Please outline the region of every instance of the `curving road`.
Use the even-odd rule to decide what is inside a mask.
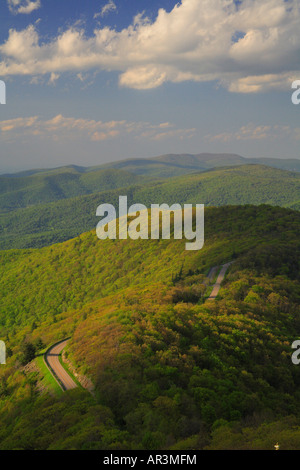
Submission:
[[[209,297],[207,300],[211,301],[216,299],[216,297],[217,297],[221,287],[221,283],[223,282],[227,270],[232,263],[228,263],[224,265],[223,265],[221,270],[217,278],[217,280]]]
[[[61,364],[59,360],[60,354],[65,347],[68,341],[68,339],[60,342],[51,347],[45,354],[45,361],[51,372],[59,384],[61,388],[65,391],[77,388],[77,385],[64,368]],[[232,262],[223,265],[218,275],[217,280],[209,297],[207,300],[211,301],[215,300],[218,295],[222,283],[224,279],[226,273],[229,267],[232,263]],[[217,267],[213,267],[210,271],[207,277],[211,280],[213,279],[217,271]]]
[[[53,346],[46,352],[45,356],[45,360],[50,370],[61,387],[64,391],[73,389],[78,387],[74,381],[67,372],[61,364],[59,360],[59,356],[62,351],[65,347],[68,341],[69,340],[65,340],[58,343]]]

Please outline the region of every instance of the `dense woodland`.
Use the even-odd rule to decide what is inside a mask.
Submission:
[[[267,204],[300,210],[300,173],[285,171],[260,165],[245,165],[236,167],[210,170],[177,177],[150,181],[149,177],[132,174],[120,169],[91,171],[87,173],[82,173],[74,168],[58,170],[44,174],[43,172],[28,176],[14,178],[8,177],[0,179],[0,249],[23,248],[38,248],[70,239],[95,228],[99,220],[96,216],[96,208],[102,203],[112,203],[117,209],[120,195],[128,195],[128,204],[139,203],[148,206],[159,203],[202,204],[209,206],[219,206],[241,204]]]
[[[280,440],[281,448],[300,449],[300,366],[293,365],[291,344],[300,335],[300,213],[294,210],[264,205],[257,206],[245,205],[206,209],[205,247],[199,252],[186,252],[184,241],[99,241],[93,231],[63,243],[38,249],[0,251],[0,337],[6,341],[8,354],[7,366],[0,368],[0,449],[270,449]],[[37,369],[23,370],[34,354],[39,355],[43,347],[70,336],[67,355],[79,371],[92,379],[95,385],[95,395],[80,388],[60,395],[40,386],[42,379]],[[206,302],[209,289],[206,275],[210,268],[234,260],[216,302]]]

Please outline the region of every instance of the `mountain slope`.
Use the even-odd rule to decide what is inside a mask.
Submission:
[[[244,165],[239,167],[215,169],[201,173],[183,176],[179,178],[168,180],[163,183],[145,187],[145,189],[137,193],[137,197],[148,204],[153,200],[163,202],[196,203],[200,201],[206,205],[213,205],[217,206],[231,204],[269,204],[300,209],[300,174],[289,172],[258,165]]]
[[[291,362],[291,344],[300,332],[300,240],[300,212],[269,206],[208,208],[206,216],[206,241],[203,250],[196,252],[185,252],[183,240],[101,241],[91,232],[62,244],[37,250],[0,252],[0,337],[5,339],[10,352],[6,368],[0,368],[0,449],[171,449],[181,450],[226,447],[227,437],[233,444],[235,428],[239,434],[237,447],[269,448],[273,421],[280,427],[283,448],[300,448],[299,430],[300,420],[298,369]],[[45,391],[39,392],[39,377],[34,369],[25,373],[20,364],[24,342],[35,344],[40,337],[46,345],[71,336],[68,358],[76,365],[76,370],[91,377],[96,387],[95,398],[80,390],[68,391],[61,397],[52,397]],[[230,260],[234,260],[216,303],[205,303],[205,275],[211,267]],[[291,421],[293,425],[293,440],[287,437]],[[222,427],[224,440],[218,431]]]
[[[106,190],[129,186],[143,180],[142,178],[127,172],[115,169],[96,170],[92,172],[84,172],[74,168],[64,168],[46,172],[41,172],[33,174],[29,176],[7,177],[0,177],[0,212],[4,212],[39,204],[43,204],[69,198]]]
[[[257,165],[248,165],[234,168],[218,169],[146,184],[125,187],[110,191],[104,191],[81,197],[68,199],[11,212],[7,214],[0,214],[0,245],[1,249],[35,247],[39,247],[66,240],[96,227],[99,220],[96,216],[96,208],[101,204],[108,203],[113,204],[117,209],[119,201],[119,195],[128,195],[128,204],[139,203],[145,204],[148,208],[152,204],[158,203],[179,204],[191,203],[195,204],[203,203],[208,206],[218,206],[230,204],[269,204],[300,209],[300,174],[270,168]]]

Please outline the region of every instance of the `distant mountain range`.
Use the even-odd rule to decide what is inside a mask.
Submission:
[[[128,204],[141,203],[148,207],[155,203],[181,204],[188,203],[203,203],[207,206],[241,205],[250,204],[258,205],[266,204],[300,210],[300,173],[287,171],[260,165],[241,165],[243,166],[220,168],[159,180],[150,179],[142,175],[131,174],[119,169],[106,169],[81,173],[77,169],[58,170],[56,174],[39,173],[26,177],[1,179],[0,210],[0,249],[40,247],[67,240],[94,228],[99,220],[95,215],[98,205],[109,202],[118,208],[119,195],[128,195]],[[20,185],[15,186],[19,180]]]
[[[205,171],[210,169],[228,166],[235,166],[251,164],[259,164],[281,169],[292,171],[300,171],[300,160],[292,159],[250,158],[245,158],[241,156],[233,154],[217,154],[203,153],[198,155],[186,154],[169,154],[149,159],[131,159],[104,165],[107,168],[124,169],[132,173],[143,175],[153,176],[168,177],[198,171]]]
[[[118,169],[139,175],[145,175],[157,178],[166,178],[198,171],[205,171],[210,169],[228,166],[236,166],[248,164],[259,164],[290,171],[295,171],[300,172],[300,159],[251,158],[245,158],[239,155],[233,154],[222,154],[202,153],[197,155],[189,154],[168,154],[152,158],[140,158],[128,159],[91,167],[86,167],[73,165],[52,169],[40,170],[42,169],[30,170],[12,174],[8,174],[2,175],[2,177],[17,178],[21,178],[39,174],[46,176],[51,176],[59,174],[60,172],[73,171],[80,173],[88,173],[105,169]]]
[[[22,208],[33,206],[37,204],[44,204],[74,197],[82,196],[119,188],[126,188],[133,185],[152,183],[157,180],[163,180],[194,173],[205,172],[215,169],[253,164],[266,166],[294,172],[300,172],[300,160],[268,159],[250,159],[232,154],[212,154],[204,153],[199,155],[183,154],[169,154],[150,159],[131,159],[93,167],[85,167],[73,165],[53,169],[33,170],[0,176],[0,213]]]

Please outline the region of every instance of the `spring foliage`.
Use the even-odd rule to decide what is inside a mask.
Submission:
[[[12,352],[5,368],[0,368],[0,449],[167,449],[238,448],[272,448],[275,428],[282,438],[283,448],[300,448],[299,369],[291,363],[291,343],[298,337],[300,329],[300,212],[269,206],[227,207],[206,209],[206,239],[204,249],[198,252],[186,252],[182,240],[172,241],[99,241],[93,231],[68,242],[36,250],[0,252],[1,298],[0,335]],[[68,354],[78,371],[91,377],[96,386],[95,397],[80,389],[67,392],[60,397],[38,392],[38,378],[35,372],[25,375],[21,363],[23,343],[47,345],[71,335]],[[231,267],[216,302],[206,302],[209,268],[235,260]]]

